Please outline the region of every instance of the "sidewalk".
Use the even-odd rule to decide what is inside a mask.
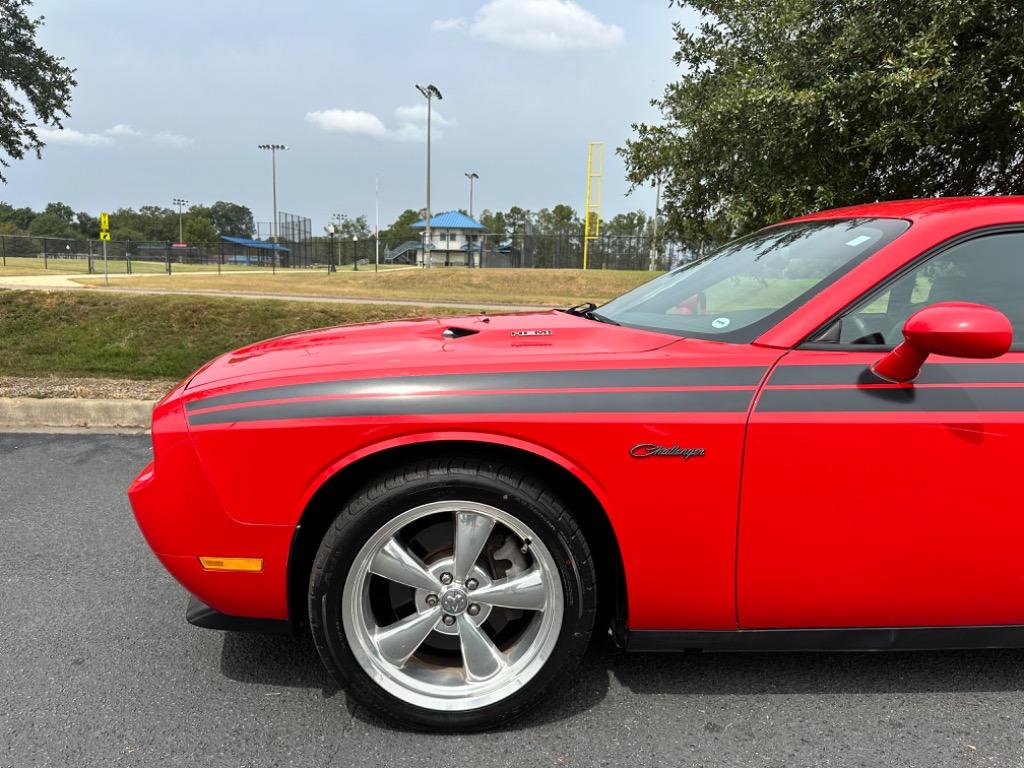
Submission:
[[[84,285],[76,280],[85,277],[95,278],[95,275],[62,274],[37,276],[0,276],[0,289],[54,291],[75,290],[152,295],[171,295],[204,296],[227,298],[258,299],[344,304],[369,304],[463,309],[473,312],[480,310],[504,312],[547,310],[550,306],[490,303],[471,303],[446,300],[436,301],[417,299],[406,299],[332,296],[201,289],[194,290],[180,289],[136,288],[121,286]],[[118,275],[118,279],[133,276]],[[206,274],[202,273],[181,273],[186,274]]]

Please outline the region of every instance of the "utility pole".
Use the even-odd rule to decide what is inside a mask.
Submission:
[[[380,243],[379,232],[379,178],[375,176],[375,272],[379,271],[379,247]]]
[[[479,179],[479,175],[474,172],[467,172],[463,174],[469,179],[470,194],[469,203],[469,216],[473,218],[473,188],[474,180]]]
[[[430,256],[430,250],[432,246],[431,217],[432,219],[431,200],[431,130],[432,103],[433,97],[441,101],[442,95],[434,84],[423,86],[416,84],[416,88],[427,100],[427,110],[428,114],[427,123],[426,164],[426,206],[424,256],[424,266],[429,267],[432,260]]]
[[[179,243],[184,243],[182,218],[183,214],[183,206],[188,205],[188,201],[181,198],[174,198],[173,203],[178,207],[179,219]]]
[[[654,214],[654,218],[652,224],[652,229],[650,255],[650,263],[649,270],[654,272],[657,253],[657,241],[660,212],[660,197],[662,180],[660,172],[656,179],[656,196]]]
[[[262,150],[270,150],[272,157],[272,187],[273,209],[272,238],[275,245],[278,241],[278,219],[276,189],[276,152],[289,150],[288,146],[281,144],[261,144],[257,147]],[[276,250],[275,252],[275,262],[276,260]]]

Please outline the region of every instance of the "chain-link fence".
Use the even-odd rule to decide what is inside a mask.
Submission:
[[[177,271],[214,271],[263,269],[272,271],[287,266],[290,252],[286,246],[269,243],[242,244],[225,241],[210,244],[182,246],[167,242],[107,241],[105,250],[103,241],[9,235],[0,235],[0,270],[7,274],[35,273],[41,270],[77,274],[96,274],[173,273]]]
[[[337,237],[311,237],[306,218],[288,231],[278,244],[235,238],[235,242],[222,240],[215,243],[180,246],[167,242],[111,241],[106,242],[106,270],[112,274],[239,271],[291,269],[338,270],[425,266],[422,241],[389,242],[372,238],[353,240]],[[510,236],[478,235],[435,244],[426,265],[433,267],[583,269],[583,237],[569,234],[545,235],[514,233]],[[102,241],[11,235],[0,235],[0,268],[6,274],[33,273],[39,270],[80,274],[103,274],[104,268]],[[673,243],[660,242],[654,249],[648,236],[605,236],[590,241],[587,251],[587,269],[667,270],[695,257]]]
[[[448,267],[513,268],[605,269],[629,270],[669,269],[695,257],[676,244],[653,240],[650,236],[634,235],[610,235],[590,240],[585,254],[583,233],[535,234],[528,230],[507,235],[470,235],[446,233],[442,240],[435,239],[429,259],[424,259],[422,242],[410,241],[384,251],[384,263]]]

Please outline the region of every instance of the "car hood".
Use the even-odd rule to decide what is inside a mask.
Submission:
[[[582,356],[621,355],[655,350],[680,340],[670,335],[620,327],[555,310],[540,312],[401,320],[334,327],[298,333],[267,340],[225,354],[198,370],[187,387],[191,389],[285,378],[335,375],[348,376],[399,376],[456,366],[488,367],[577,360]]]

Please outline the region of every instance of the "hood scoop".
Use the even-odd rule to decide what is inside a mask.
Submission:
[[[455,326],[451,326],[442,331],[442,336],[446,339],[456,339],[477,334],[478,330]]]

